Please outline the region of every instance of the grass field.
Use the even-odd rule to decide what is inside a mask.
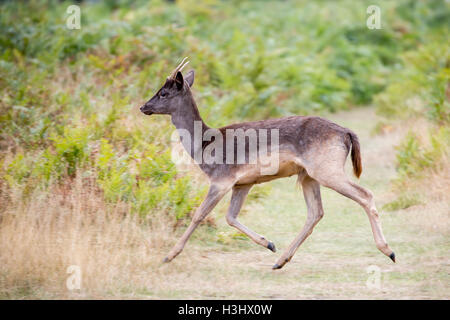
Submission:
[[[387,240],[398,256],[397,263],[393,263],[376,250],[366,214],[357,204],[329,189],[322,188],[325,215],[311,236],[300,248],[292,260],[282,270],[274,271],[270,269],[278,256],[300,231],[306,218],[306,209],[301,191],[296,188],[295,177],[273,181],[270,195],[260,203],[246,207],[240,221],[275,242],[278,250],[275,254],[246,240],[233,239],[222,245],[198,237],[194,244],[188,245],[184,252],[170,264],[158,266],[153,270],[164,278],[164,289],[156,290],[151,297],[169,298],[304,299],[412,299],[446,298],[450,295],[449,224],[449,204],[445,199],[441,202],[388,213],[382,213],[381,218]],[[396,132],[387,135],[375,137],[370,136],[371,125],[361,119],[376,119],[371,108],[336,115],[330,118],[354,130],[360,135],[364,168],[360,183],[373,191],[379,207],[392,199],[389,181],[395,176],[394,159],[394,145],[399,138]],[[368,277],[367,268],[372,265],[379,267],[381,271],[381,286],[379,290],[366,287]],[[221,210],[216,210],[215,214],[219,216],[219,232],[235,234],[234,230],[227,225],[223,216],[226,203],[224,199]]]
[[[86,298],[239,299],[439,299],[449,297],[449,205],[447,200],[392,212],[382,212],[381,219],[387,240],[397,255],[397,264],[393,263],[375,248],[368,220],[364,211],[352,201],[327,188],[322,188],[325,215],[311,236],[300,248],[290,263],[280,270],[274,271],[271,266],[300,230],[306,218],[306,210],[301,191],[296,186],[294,177],[271,182],[268,196],[259,201],[245,205],[240,217],[240,221],[275,242],[278,250],[275,254],[254,244],[226,224],[224,216],[229,196],[212,213],[218,230],[208,231],[211,227],[205,224],[198,229],[182,254],[169,264],[160,263],[182,231],[169,229],[164,218],[150,227],[129,218],[112,218],[104,214],[97,201],[76,188],[71,199],[76,206],[62,206],[54,199],[49,203],[35,202],[35,208],[25,208],[29,215],[41,211],[57,221],[43,222],[44,226],[34,225],[34,231],[30,232],[29,218],[3,228],[0,237],[4,251],[6,242],[10,241],[10,253],[20,260],[8,262],[21,266],[12,271],[29,280],[26,287],[3,289],[2,298]],[[401,137],[402,127],[387,134],[373,137],[370,133],[375,122],[365,122],[360,119],[376,119],[372,108],[334,114],[331,119],[356,131],[360,137],[364,170],[359,183],[373,190],[379,208],[393,199],[389,181],[397,174],[394,167],[394,146]],[[66,268],[70,265],[79,265],[82,272],[82,289],[70,291],[66,287]],[[380,288],[368,287],[365,283],[371,275],[367,270],[370,265],[380,269]],[[65,211],[68,221],[61,221],[61,209]],[[27,264],[40,266],[40,270],[27,269]],[[19,261],[31,257],[38,261]],[[46,206],[45,212],[39,206]]]

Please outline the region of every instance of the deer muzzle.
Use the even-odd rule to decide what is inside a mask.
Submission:
[[[147,105],[146,104],[142,106],[141,105],[140,110],[141,112],[147,115],[150,115],[154,113],[150,110],[151,108]]]

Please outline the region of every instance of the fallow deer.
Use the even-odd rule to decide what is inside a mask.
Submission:
[[[350,149],[354,175],[359,178],[362,171],[359,140],[354,132],[318,116],[291,116],[283,118],[251,122],[236,123],[228,126],[216,129],[225,143],[228,136],[224,132],[232,129],[277,130],[279,142],[277,153],[279,159],[277,171],[270,175],[261,174],[260,163],[253,164],[245,163],[198,163],[199,167],[209,179],[210,187],[206,197],[195,213],[190,224],[182,236],[163,261],[168,262],[175,258],[183,249],[190,236],[203,219],[208,215],[228,191],[232,190],[231,202],[226,217],[228,223],[245,234],[256,243],[275,252],[275,245],[264,237],[246,227],[237,220],[238,214],[249,191],[254,184],[266,182],[274,179],[296,175],[302,188],[307,207],[307,220],[302,230],[272,268],[279,269],[289,262],[298,248],[312,232],[314,228],[324,214],[321,200],[320,185],[328,187],[353,200],[363,207],[368,216],[376,246],[381,252],[395,261],[395,255],[388,245],[383,234],[372,192],[352,182],[344,173],[344,165]],[[139,109],[146,115],[161,114],[170,115],[172,122],[178,131],[185,130],[194,136],[194,122],[200,123],[202,133],[210,129],[202,119],[191,91],[194,80],[194,70],[189,71],[184,77],[181,72],[187,63],[185,58],[171,74],[153,97]],[[200,144],[184,145],[188,154],[193,158],[195,153],[203,150],[212,142],[204,141]],[[246,147],[245,152],[250,152]]]

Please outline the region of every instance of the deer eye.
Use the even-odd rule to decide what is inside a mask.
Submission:
[[[165,91],[162,91],[160,95],[161,97],[165,97],[169,94]]]

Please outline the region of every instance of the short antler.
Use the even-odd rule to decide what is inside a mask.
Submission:
[[[182,61],[173,71],[168,78],[169,79],[175,79],[177,72],[182,71],[185,66],[190,62],[185,60],[189,59],[187,58],[189,57],[185,57]]]

